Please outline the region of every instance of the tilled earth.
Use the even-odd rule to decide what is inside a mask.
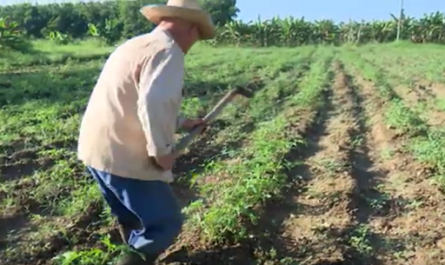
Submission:
[[[445,202],[443,193],[428,181],[434,170],[415,161],[404,147],[408,136],[397,134],[383,123],[383,107],[386,103],[378,96],[374,84],[360,77],[346,72],[341,62],[335,61],[333,65],[331,87],[325,88],[323,108],[313,112],[299,113],[299,119],[291,119],[296,115],[290,111],[288,132],[304,137],[307,141],[307,147],[292,150],[285,159],[292,161],[304,161],[285,172],[289,178],[289,186],[283,191],[284,199],[275,199],[264,207],[260,224],[249,228],[254,236],[244,243],[207,246],[200,244],[198,235],[184,232],[175,244],[163,257],[159,264],[294,264],[309,265],[410,264],[435,265],[445,263]],[[46,214],[40,205],[28,198],[27,193],[33,190],[38,183],[31,181],[18,183],[13,190],[0,190],[0,200],[9,200],[18,207],[0,215],[0,255],[5,255],[6,247],[26,245],[25,251],[2,261],[4,265],[49,264],[55,255],[68,250],[73,244],[69,239],[76,238],[75,245],[82,249],[95,247],[103,248],[98,242],[99,236],[110,232],[112,242],[120,242],[115,226],[104,227],[100,222],[104,208],[102,202],[92,202],[76,220],[70,220],[64,233],[58,233],[36,241],[30,235],[37,227],[30,226],[32,213]],[[36,150],[28,150],[18,143],[3,150],[7,155],[2,158],[2,183],[19,178],[39,168],[50,168],[54,161],[48,160],[36,160]],[[195,144],[190,151],[193,156],[183,156],[176,170],[179,175],[191,169],[198,170],[207,157],[218,154],[221,147],[206,144],[216,131],[231,125],[220,123],[217,128]],[[180,181],[172,185],[184,207],[199,196]],[[436,95],[432,91],[414,91],[411,99],[420,101]],[[55,196],[66,196],[71,191],[61,189]],[[83,171],[79,168],[74,173],[81,177]],[[405,99],[410,102],[409,94],[402,94]]]

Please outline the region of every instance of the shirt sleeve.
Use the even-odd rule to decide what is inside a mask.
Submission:
[[[179,122],[178,115],[182,96],[181,92],[183,84],[184,68],[184,61],[182,56],[169,49],[155,54],[151,61],[147,63],[141,74],[141,80],[139,86],[138,115],[147,139],[147,150],[149,156],[160,156],[170,154],[174,143],[174,136]]]

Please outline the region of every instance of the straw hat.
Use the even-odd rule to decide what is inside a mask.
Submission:
[[[201,9],[199,5],[196,0],[169,0],[166,5],[148,5],[141,8],[140,12],[149,20],[155,24],[159,24],[162,18],[167,17],[175,17],[184,19],[196,24],[199,28],[201,39],[210,39],[214,37],[215,33],[215,27],[211,17],[208,13]]]

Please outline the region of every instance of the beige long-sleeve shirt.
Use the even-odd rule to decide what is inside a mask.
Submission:
[[[146,180],[160,180],[169,182],[173,180],[172,171],[160,171],[152,163],[148,156],[166,155],[171,152],[174,142],[174,135],[180,122],[179,111],[182,99],[182,92],[184,73],[184,54],[168,32],[158,29],[150,33],[129,40],[117,48],[110,56],[104,66],[92,93],[86,110],[81,123],[78,145],[78,157],[85,165],[120,176],[125,177]]]

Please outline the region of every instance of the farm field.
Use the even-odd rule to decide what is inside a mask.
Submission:
[[[296,48],[215,48],[199,45],[192,50],[187,59],[183,112],[190,117],[208,112],[229,88],[237,86],[247,87],[255,92],[254,99],[236,99],[201,138],[197,139],[176,164],[177,180],[172,184],[187,217],[183,233],[158,264],[296,265],[445,264],[445,113],[445,66],[442,59],[444,47],[437,45],[393,44],[372,44],[356,47],[303,46]],[[59,264],[100,265],[109,263],[123,252],[115,223],[103,202],[98,188],[76,159],[76,144],[79,124],[89,96],[105,60],[114,47],[101,47],[90,41],[57,47],[41,40],[35,44],[40,53],[28,54],[11,53],[0,59],[0,265],[36,265]]]

